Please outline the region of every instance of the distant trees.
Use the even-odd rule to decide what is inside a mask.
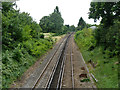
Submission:
[[[60,33],[62,30],[63,25],[64,21],[62,17],[61,16],[61,12],[60,14],[59,9],[57,5],[56,8],[55,8],[53,13],[48,16],[45,16],[41,19],[39,24],[40,26],[43,30],[43,32],[47,32]]]
[[[78,26],[80,26],[84,25],[84,27],[86,23],[85,22],[82,17],[79,19]]]
[[[71,31],[75,31],[76,29],[77,28],[73,25],[69,26],[70,25],[63,25],[64,21],[59,10],[59,8],[57,5],[56,8],[55,8],[53,13],[48,16],[44,16],[40,21],[39,24],[43,31],[43,32],[47,33],[48,32],[56,33],[56,35],[63,34]]]

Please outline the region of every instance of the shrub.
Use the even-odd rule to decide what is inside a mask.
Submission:
[[[86,47],[88,51],[89,50],[93,50],[96,45],[96,41],[93,35],[93,30],[91,29],[84,28],[83,30],[76,32],[75,37],[75,41],[80,44],[82,45],[80,46]],[[80,41],[80,42],[79,43],[79,41]]]
[[[40,38],[44,39],[44,34],[40,34]]]

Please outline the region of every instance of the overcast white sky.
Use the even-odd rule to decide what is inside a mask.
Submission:
[[[24,12],[22,11],[30,13],[30,16],[32,16],[34,20],[38,22],[39,24],[39,20],[44,16],[47,16],[53,12],[56,6],[58,6],[62,16],[64,20],[64,24],[75,25],[76,27],[80,18],[80,17],[84,17],[83,18],[87,23],[92,24],[97,24],[100,22],[94,23],[94,20],[92,19],[88,19],[88,14],[91,0],[19,0],[17,1],[16,2],[16,3],[21,12]]]

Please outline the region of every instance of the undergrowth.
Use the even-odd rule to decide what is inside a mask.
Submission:
[[[30,39],[32,40],[23,41],[23,42],[18,44],[17,47],[13,48],[15,49],[7,50],[3,50],[2,57],[2,88],[9,88],[11,83],[17,79],[19,79],[22,75],[30,66],[34,64],[36,60],[42,56],[48,49],[52,48],[53,43],[52,39]]]

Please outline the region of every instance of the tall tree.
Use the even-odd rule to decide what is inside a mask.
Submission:
[[[51,29],[50,25],[51,27],[50,23],[49,16],[45,16],[40,20],[39,24],[43,31],[44,32],[49,32]]]
[[[82,30],[85,26],[86,28],[86,23],[83,19],[82,16],[79,20],[78,25],[79,29]]]
[[[90,10],[89,14],[89,18],[93,18],[95,22],[99,19],[101,18],[101,23],[102,23],[104,27],[110,27],[108,26],[113,25],[114,21],[113,23],[114,19],[116,19],[116,18],[120,20],[119,17],[120,19],[120,11],[119,13],[120,9],[120,2],[92,2],[91,5],[90,9],[88,10]]]
[[[56,13],[60,14],[59,9],[59,7],[57,5],[55,9],[54,8],[54,13]]]
[[[97,45],[101,45],[105,47],[105,49],[109,47],[109,48],[112,52],[113,49],[115,51],[116,49],[118,53],[120,49],[119,50],[118,45],[120,45],[120,41],[119,41],[118,37],[120,37],[120,26],[119,28],[120,22],[120,1],[118,2],[92,2],[91,5],[89,14],[89,18],[93,18],[95,22],[96,21],[99,20],[101,17],[101,22],[98,28],[97,29],[96,31],[95,29],[95,36],[97,43]]]
[[[55,8],[53,13],[48,16],[46,16],[41,19],[39,24],[43,30],[43,32],[47,32],[60,33],[61,32],[64,21],[62,17],[61,16],[61,12],[60,14],[59,9],[57,5],[56,8]]]

